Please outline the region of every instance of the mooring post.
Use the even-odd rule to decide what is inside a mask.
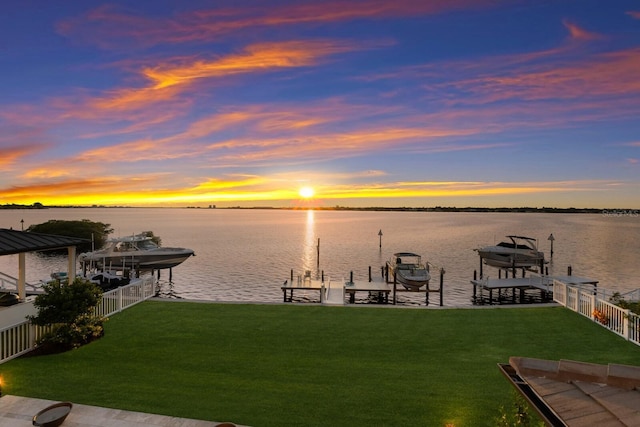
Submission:
[[[321,280],[323,284],[324,282],[324,272],[322,269],[321,274]]]
[[[370,265],[368,269],[369,277],[369,282],[372,282],[372,270]]]
[[[396,272],[394,269],[393,278],[393,305],[396,305],[396,291],[397,283],[396,276]]]
[[[570,265],[568,266],[567,275],[570,276],[572,275],[572,266]]]
[[[443,290],[444,276],[445,272],[444,268],[441,268],[440,271],[439,293],[440,295],[440,305],[442,308],[443,304]]]
[[[319,269],[320,259],[320,238],[318,238],[317,241],[317,269]]]
[[[294,274],[293,269],[291,269],[290,278],[292,284],[293,284],[293,280]]]
[[[350,271],[350,283],[353,284],[353,271]]]

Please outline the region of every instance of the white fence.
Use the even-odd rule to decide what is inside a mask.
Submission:
[[[576,312],[588,318],[637,345],[640,345],[640,316],[627,309],[623,309],[601,298],[601,295],[608,295],[595,288],[570,285],[554,279],[553,286],[553,293],[555,301]]]
[[[106,317],[110,316],[147,299],[154,296],[155,292],[153,276],[146,276],[130,284],[104,293],[100,302],[97,304],[95,313],[99,316]],[[22,322],[0,329],[0,364],[17,357],[30,351],[34,348],[36,341],[48,330],[44,327],[40,327],[32,324],[27,319]]]

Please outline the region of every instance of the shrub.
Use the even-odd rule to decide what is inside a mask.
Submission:
[[[78,251],[83,252],[90,251],[96,248],[102,247],[106,242],[107,236],[114,230],[110,228],[110,224],[106,224],[101,222],[94,222],[87,219],[81,220],[50,220],[44,223],[29,226],[27,229],[28,232],[40,233],[87,239],[87,243],[77,245]],[[62,250],[66,253],[66,249]]]
[[[52,281],[42,286],[45,293],[37,296],[33,305],[38,309],[37,315],[30,317],[31,322],[40,326],[50,326],[51,330],[42,336],[37,344],[43,348],[45,352],[65,351],[93,341],[103,335],[103,323],[105,319],[95,315],[95,308],[102,295],[102,290],[95,284],[85,279],[77,278],[71,284],[61,281]]]
[[[640,314],[640,301],[627,301],[619,292],[615,292],[610,298],[610,302],[624,309],[627,309],[636,314]]]

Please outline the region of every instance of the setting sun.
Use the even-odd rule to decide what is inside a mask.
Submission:
[[[313,197],[315,193],[314,189],[310,187],[306,186],[308,187],[304,187],[300,188],[299,193],[299,195],[303,198],[308,199]]]

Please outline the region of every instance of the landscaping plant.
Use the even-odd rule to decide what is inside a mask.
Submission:
[[[103,335],[103,323],[105,319],[95,315],[95,308],[102,295],[102,290],[96,285],[88,280],[81,278],[76,278],[70,285],[65,281],[52,281],[42,286],[44,293],[36,297],[34,304],[38,311],[36,315],[29,318],[34,325],[49,327],[49,331],[38,340],[36,352],[41,353],[47,353],[65,351],[86,344]]]

